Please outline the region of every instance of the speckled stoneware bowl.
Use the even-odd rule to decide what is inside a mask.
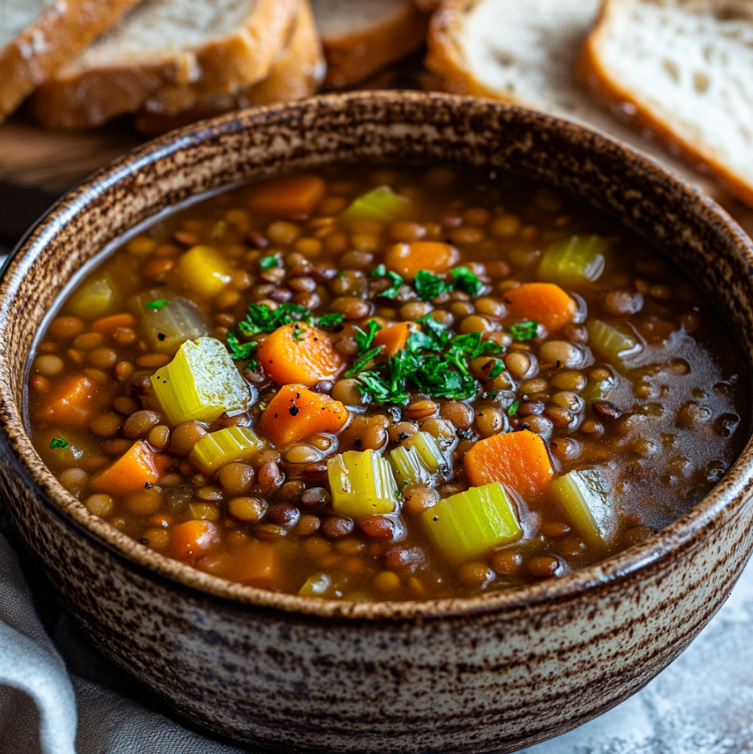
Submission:
[[[720,607],[743,567],[753,544],[751,493],[753,450],[749,444],[732,470],[701,504],[666,530],[618,556],[565,577],[517,590],[470,599],[407,603],[353,604],[276,594],[226,582],[167,559],[129,539],[92,515],[53,478],[33,449],[25,429],[23,405],[24,371],[34,335],[65,283],[83,265],[130,228],[195,195],[242,180],[339,161],[416,160],[486,166],[572,192],[659,244],[689,269],[712,294],[740,336],[741,348],[753,353],[753,249],[744,235],[714,204],[631,151],[577,126],[497,103],[429,94],[364,93],[332,96],[220,118],[157,140],[112,164],[65,198],[37,227],[16,253],[1,280],[0,369],[2,480],[9,514],[25,545],[35,554],[69,612],[107,656],[158,694],[181,715],[222,734],[282,751],[355,752],[508,752],[573,728],[627,698],[674,659]]]

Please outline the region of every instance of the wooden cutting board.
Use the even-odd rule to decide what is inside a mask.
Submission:
[[[0,127],[0,235],[6,242],[15,243],[32,223],[60,196],[88,175],[119,155],[145,141],[145,137],[137,134],[127,122],[111,124],[106,128],[77,132],[50,132],[33,125],[18,116]]]

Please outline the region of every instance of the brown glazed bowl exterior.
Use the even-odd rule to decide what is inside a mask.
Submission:
[[[181,715],[222,735],[284,752],[508,752],[572,729],[630,696],[678,656],[722,604],[742,570],[753,545],[751,486],[753,451],[749,443],[737,463],[704,501],[667,529],[616,557],[564,577],[513,591],[466,599],[404,603],[343,603],[273,593],[226,582],[158,555],[93,516],[52,477],[31,445],[24,425],[23,384],[32,340],[67,280],[84,264],[128,230],[192,196],[244,180],[336,162],[415,160],[480,166],[559,188],[614,216],[669,252],[709,291],[735,329],[745,353],[753,355],[753,249],[744,234],[714,204],[633,151],[576,125],[502,104],[447,95],[371,92],[327,96],[289,105],[251,110],[220,118],[161,138],[116,161],[63,199],[24,241],[0,280],[0,413],[3,492],[11,519],[26,547],[36,556],[70,614],[108,657],[150,688]]]

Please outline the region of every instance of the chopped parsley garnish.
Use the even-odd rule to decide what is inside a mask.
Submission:
[[[156,310],[168,305],[169,301],[164,299],[145,303],[144,306],[148,309]]]
[[[365,352],[345,375],[356,377],[361,393],[377,404],[391,403],[404,404],[410,399],[409,387],[435,397],[462,400],[474,396],[479,388],[477,382],[470,372],[469,362],[482,355],[500,353],[503,347],[493,341],[482,341],[480,332],[455,336],[451,338],[446,326],[427,315],[417,321],[423,328],[411,334],[406,348],[399,351],[385,363],[361,372],[382,349],[378,347]],[[373,342],[373,337],[367,341],[367,334],[363,333],[364,344]]]
[[[227,338],[227,344],[232,358],[236,360],[245,359],[249,359],[253,351],[256,347],[257,343],[240,343],[237,336],[234,332],[229,332]]]
[[[369,320],[366,325],[366,331],[354,326],[355,333],[354,337],[357,347],[357,355],[361,355],[371,348],[372,344],[377,332],[382,328],[375,320]]]
[[[382,263],[375,268],[370,274],[373,277],[388,277],[392,285],[388,288],[377,295],[389,299],[394,299],[397,295],[401,287],[404,283],[404,279],[397,273],[387,270],[385,265]]]
[[[504,363],[499,359],[493,359],[492,361],[493,363],[487,374],[487,379],[493,379],[500,375],[504,369]]]
[[[447,282],[439,276],[426,270],[419,270],[416,275],[414,286],[419,298],[424,301],[429,301],[444,293],[453,291],[453,284]]]
[[[381,353],[384,347],[382,346],[377,346],[365,352],[360,356],[349,370],[345,372],[345,378],[351,377],[357,374],[366,367],[371,360]]]
[[[457,267],[451,270],[451,274],[456,282],[458,288],[468,294],[474,296],[478,296],[483,288],[483,285],[480,280],[471,270],[466,267]]]
[[[510,417],[514,416],[517,412],[520,405],[520,401],[515,401],[507,410],[507,415]]]
[[[306,337],[306,331],[297,324],[293,326],[292,334],[293,340],[297,343],[302,342]]]
[[[260,266],[262,270],[269,270],[269,269],[281,266],[279,257],[275,254],[266,256],[260,259]]]
[[[317,318],[316,322],[317,326],[321,327],[325,327],[334,326],[339,324],[344,321],[344,315],[339,313],[330,313]]]
[[[531,320],[525,322],[514,324],[509,327],[509,332],[512,338],[519,341],[532,340],[537,336],[538,322]]]
[[[249,310],[245,319],[240,322],[238,326],[241,333],[247,336],[252,336],[264,332],[272,332],[282,326],[301,321],[310,324],[312,317],[310,311],[301,305],[285,302],[276,309],[272,309],[266,305],[253,303],[249,305]]]
[[[65,438],[60,438],[54,437],[49,445],[50,449],[64,449],[69,446],[69,442]]]

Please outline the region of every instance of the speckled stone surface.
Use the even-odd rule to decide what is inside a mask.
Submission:
[[[69,612],[107,655],[187,718],[242,741],[262,743],[279,751],[448,752],[510,751],[563,732],[600,714],[638,690],[680,653],[718,609],[738,577],[753,543],[752,449],[749,445],[733,470],[704,502],[669,528],[623,554],[563,578],[512,592],[464,600],[418,603],[347,604],[282,595],[229,584],[155,554],[92,517],[42,466],[24,434],[19,402],[22,368],[32,333],[61,283],[100,247],[124,228],[199,190],[284,167],[298,169],[334,158],[358,161],[370,156],[450,160],[493,166],[571,190],[657,240],[704,279],[739,332],[746,352],[753,353],[753,254],[748,242],[701,196],[673,182],[659,168],[584,130],[500,105],[436,95],[373,94],[340,96],[218,121],[206,131],[185,131],[118,162],[95,184],[83,185],[32,238],[5,278],[0,323],[0,418],[5,436],[2,484],[14,525],[25,545],[37,555]]]

